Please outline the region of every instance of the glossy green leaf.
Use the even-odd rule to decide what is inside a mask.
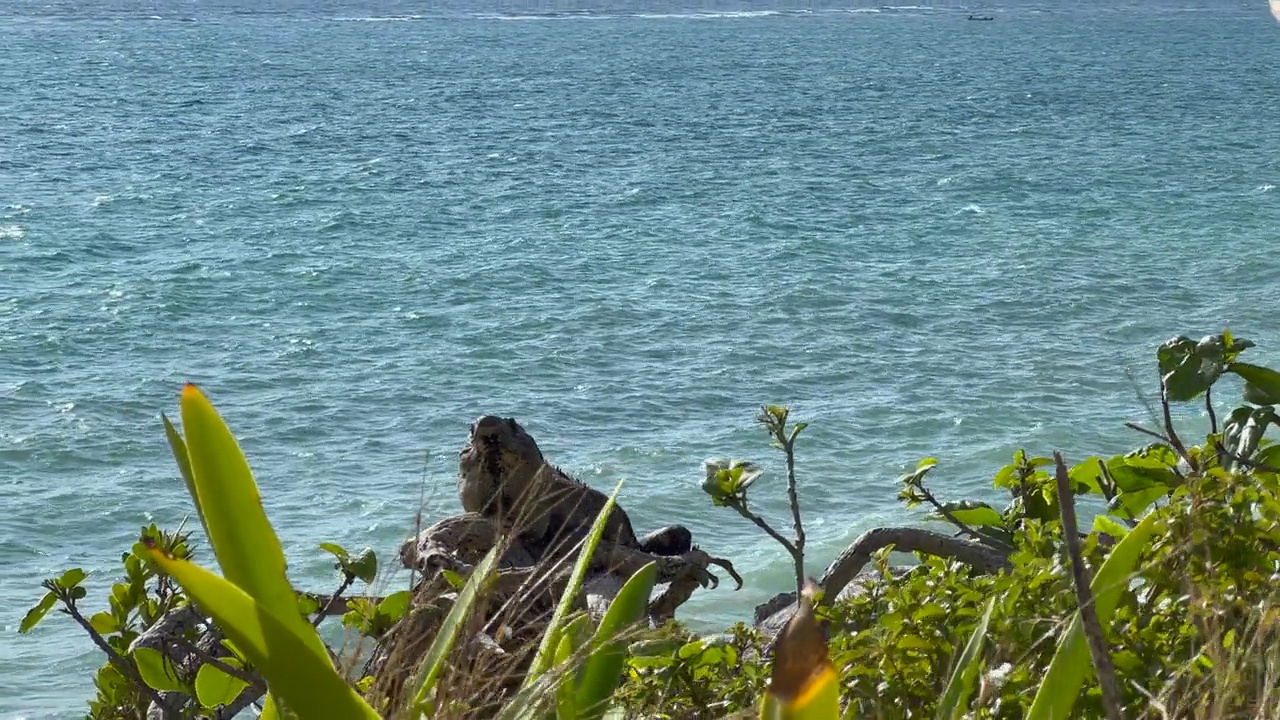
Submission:
[[[246,682],[225,672],[221,668],[205,663],[198,669],[194,685],[196,697],[202,707],[212,709],[222,705],[226,705],[234,701],[247,686]],[[241,670],[242,666],[235,658],[223,658],[221,662]]]
[[[647,616],[648,605],[657,575],[656,563],[650,562],[631,576],[611,602],[591,642],[591,653],[584,669],[581,682],[578,689],[576,706],[581,718],[598,718],[607,707],[607,702],[618,686],[626,656],[626,646],[621,637],[627,629],[637,624]]]
[[[899,477],[897,482],[904,485],[913,486],[919,486],[925,476],[937,466],[937,459],[930,457],[920,460],[915,470]]]
[[[1147,489],[1153,487],[1171,488],[1179,484],[1179,478],[1173,469],[1149,458],[1125,456],[1117,456],[1106,463],[1108,472],[1120,491],[1134,491]]]
[[[1027,716],[1028,720],[1058,720],[1069,717],[1085,680],[1094,672],[1078,611],[1067,629],[1044,677]],[[1116,545],[1101,566],[1090,585],[1095,601],[1095,611],[1104,628],[1110,620],[1122,593],[1128,586],[1130,578],[1145,547],[1161,526],[1156,515],[1147,516]]]
[[[429,715],[429,702],[432,692],[465,621],[469,615],[481,588],[485,585],[496,562],[500,547],[494,546],[474,568],[470,577],[449,611],[423,659],[419,672],[421,676],[412,705],[416,712],[425,712]]]
[[[1126,525],[1107,515],[1098,515],[1094,517],[1093,530],[1096,532],[1108,535],[1117,540],[1121,539],[1128,534],[1129,529]]]
[[[374,720],[379,717],[337,673],[327,655],[318,658],[311,650],[309,639],[302,637],[293,623],[285,623],[271,610],[234,584],[191,562],[168,557],[158,550],[152,550],[149,557],[177,582],[203,611],[208,613],[266,680],[271,693],[284,703],[303,720],[324,720],[335,717]],[[307,623],[299,623],[314,636],[315,632]],[[289,616],[299,618],[294,604]]]
[[[1075,492],[1091,492],[1100,493],[1105,479],[1103,472],[1101,459],[1092,455],[1070,469],[1068,477]]]
[[[569,580],[540,642],[538,650],[522,685],[526,687],[551,666],[553,649],[552,644],[561,626],[570,612],[581,590],[587,569],[599,543],[608,519],[615,504],[617,495],[623,484],[619,482],[599,513],[582,545]]]
[[[160,651],[149,647],[141,647],[134,650],[132,654],[139,672],[144,681],[153,689],[160,692],[170,692],[186,690],[173,665]]]
[[[1280,405],[1280,372],[1267,367],[1237,362],[1231,365],[1229,370],[1238,375],[1246,381],[1245,398],[1248,402],[1258,405]]]
[[[408,609],[412,598],[412,592],[409,590],[403,590],[392,594],[383,599],[379,604],[376,611],[393,621],[397,621],[404,616]]]
[[[57,595],[51,591],[45,594],[38,603],[28,610],[20,624],[19,631],[20,634],[25,634],[35,627],[45,616],[57,601]]]
[[[351,559],[348,568],[352,575],[367,584],[373,582],[376,577],[378,568],[378,563],[376,555],[373,550],[369,548],[365,548],[358,555]]]
[[[87,573],[81,568],[73,568],[64,572],[55,582],[59,588],[70,589],[77,587],[87,577]]]
[[[968,703],[979,670],[982,664],[982,655],[987,633],[988,626],[995,602],[995,597],[988,601],[984,614],[975,628],[958,661],[938,706],[936,716],[937,720],[959,720],[966,715]]]
[[[119,630],[120,625],[117,619],[112,613],[106,612],[99,612],[89,617],[89,622],[91,627],[100,634],[105,635],[113,633]]]
[[[1003,519],[998,511],[985,503],[973,501],[956,501],[943,503],[943,507],[958,521],[972,527],[981,526],[1003,526]],[[928,516],[932,519],[939,520],[947,520],[946,516],[940,511],[935,511]]]
[[[286,576],[286,563],[281,544],[265,514],[256,482],[238,443],[218,413],[196,386],[188,384],[181,394],[181,411],[193,481],[206,523],[209,542],[226,579],[241,589],[293,631],[316,660],[330,665],[329,656],[320,638],[298,611],[296,595]]]
[[[346,563],[349,559],[349,552],[339,544],[325,542],[327,543],[320,543],[318,547],[334,555],[337,560],[341,563]]]
[[[1145,512],[1154,503],[1168,496],[1170,491],[1165,487],[1158,485],[1156,486],[1120,493],[1113,499],[1109,505],[1112,509],[1118,510],[1121,515],[1135,519]]]

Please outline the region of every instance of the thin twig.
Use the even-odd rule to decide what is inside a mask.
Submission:
[[[729,504],[741,515],[754,523],[783,546],[794,559],[798,554],[798,550],[794,544],[771,527],[764,519],[747,509],[744,504],[737,502]]]
[[[186,650],[199,659],[202,663],[212,665],[225,673],[241,680],[251,687],[257,688],[264,693],[267,689],[265,681],[262,677],[231,665],[214,656],[185,638],[179,636],[172,638],[182,644]]]
[[[1199,475],[1199,466],[1189,454],[1185,446],[1178,436],[1173,426],[1167,388],[1162,377],[1161,384],[1161,402],[1163,414],[1164,430],[1172,447],[1185,462],[1193,475]]]
[[[803,563],[803,556],[806,538],[801,519],[795,471],[794,436],[786,440],[783,446],[786,459],[788,478],[788,498],[793,518],[793,523],[795,534],[795,542],[792,548],[792,554],[795,566],[797,594],[801,592],[805,584],[805,577]]]
[[[1159,440],[1163,443],[1172,447],[1172,441],[1167,437],[1157,432],[1153,431],[1131,422],[1126,422],[1125,427]]]
[[[340,601],[342,601],[342,593],[346,590],[353,584],[355,577],[349,574],[344,576],[344,579],[336,592],[331,596],[312,620],[312,626],[317,627],[324,619],[335,611]]]
[[[1211,425],[1210,434],[1218,434],[1218,427],[1216,414],[1213,407],[1211,392],[1211,387],[1206,389],[1205,394],[1205,406]]]
[[[148,697],[157,707],[163,709],[168,707],[159,693],[150,687],[140,676],[134,666],[130,663],[113,648],[105,640],[92,626],[77,609],[73,600],[63,599],[64,612],[72,617],[89,635],[91,639],[107,656],[110,663],[126,677],[132,681],[142,693]]]
[[[1064,538],[1070,555],[1074,585],[1085,633],[1102,693],[1104,709],[1109,720],[1121,720],[1121,696],[1114,665],[1110,656],[1089,583],[1088,571],[1084,564],[1079,540],[1077,522],[1067,466],[1061,453],[1055,451],[1056,477],[1063,527]]]
[[[932,493],[921,484],[914,487],[920,491],[922,497],[931,505],[948,521],[959,528],[961,532],[977,541],[985,544],[989,542],[990,538],[982,535],[974,530],[965,523],[961,521],[932,495]]]
[[[1249,459],[1239,455],[1226,448],[1221,442],[1215,442],[1215,446],[1218,452],[1224,455],[1234,462],[1251,469],[1260,470],[1264,472],[1275,473],[1280,473],[1280,469],[1265,463]]]

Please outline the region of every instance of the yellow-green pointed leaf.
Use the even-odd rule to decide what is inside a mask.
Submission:
[[[981,665],[983,647],[986,638],[988,626],[995,602],[995,598],[991,598],[988,603],[985,611],[957,662],[955,669],[938,705],[936,716],[937,720],[958,720],[966,716],[968,700]]]
[[[167,438],[181,475],[191,497],[198,516],[207,536],[208,532],[191,469],[186,442],[167,417],[162,413],[162,421]]]
[[[627,651],[625,642],[620,637],[626,630],[646,617],[650,598],[657,576],[656,563],[650,562],[631,576],[611,602],[592,640],[592,647],[577,694],[576,707],[581,718],[599,718],[608,707],[607,703],[616,689],[621,678]]]
[[[596,518],[579,552],[573,571],[545,632],[531,666],[521,687],[527,687],[550,667],[554,650],[554,642],[563,623],[581,590],[587,569],[599,543],[615,503],[617,494],[623,485],[619,482]]]
[[[161,569],[175,580],[234,642],[236,647],[265,678],[271,692],[302,720],[327,720],[331,718],[345,718],[375,720],[379,717],[338,674],[326,655],[318,657],[311,651],[308,640],[291,625],[284,622],[273,612],[234,584],[191,562],[168,557],[158,550],[150,548],[149,556]],[[315,632],[308,624],[302,623],[307,632]]]
[[[57,601],[57,595],[51,591],[46,593],[36,605],[29,609],[21,622],[19,629],[19,633],[24,634],[28,632],[36,626],[44,617]]]
[[[1082,685],[1094,671],[1078,610],[1068,628],[1040,685],[1027,716],[1028,720],[1054,720],[1070,717]],[[1098,571],[1090,586],[1093,594],[1096,613],[1104,628],[1110,619],[1146,545],[1160,526],[1156,514],[1149,514],[1117,543]]]
[[[183,390],[181,398],[181,416],[197,505],[202,511],[210,543],[225,578],[272,612],[282,623],[292,628],[313,656],[329,664],[328,656],[318,635],[302,631],[309,627],[298,611],[296,596],[286,577],[286,563],[281,544],[266,516],[253,474],[235,438],[215,409],[196,386],[188,384]]]

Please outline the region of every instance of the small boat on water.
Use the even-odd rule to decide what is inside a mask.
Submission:
[[[992,16],[979,16],[971,14],[966,18],[971,21],[993,21],[995,18]]]

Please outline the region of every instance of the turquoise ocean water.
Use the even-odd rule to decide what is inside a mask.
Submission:
[[[147,521],[174,526],[190,509],[158,423],[186,380],[202,384],[243,441],[299,586],[328,590],[334,575],[317,542],[373,547],[390,561],[425,493],[428,520],[457,510],[451,482],[470,419],[489,412],[523,420],[552,459],[601,489],[626,479],[622,500],[640,529],[682,521],[706,549],[735,559],[748,587],[697,593],[683,615],[705,628],[749,617],[751,606],[789,583],[784,556],[736,514],[711,509],[698,488],[703,457],[726,454],[765,461],[774,472],[757,486],[759,510],[785,523],[778,462],[751,421],[759,402],[791,402],[810,427],[799,455],[814,574],[862,529],[914,519],[895,505],[895,476],[927,454],[940,457],[936,486],[944,494],[991,497],[989,475],[1019,446],[1076,457],[1121,451],[1141,441],[1121,424],[1147,419],[1128,373],[1151,392],[1153,347],[1170,335],[1231,329],[1262,344],[1256,360],[1279,361],[1280,31],[1264,3],[984,4],[994,23],[966,22],[967,8],[795,2],[444,3],[16,0],[0,8],[0,717],[71,717],[81,710],[99,654],[62,615],[21,638],[15,631],[42,578],[73,565],[93,570],[87,607],[103,605],[118,555]]]

